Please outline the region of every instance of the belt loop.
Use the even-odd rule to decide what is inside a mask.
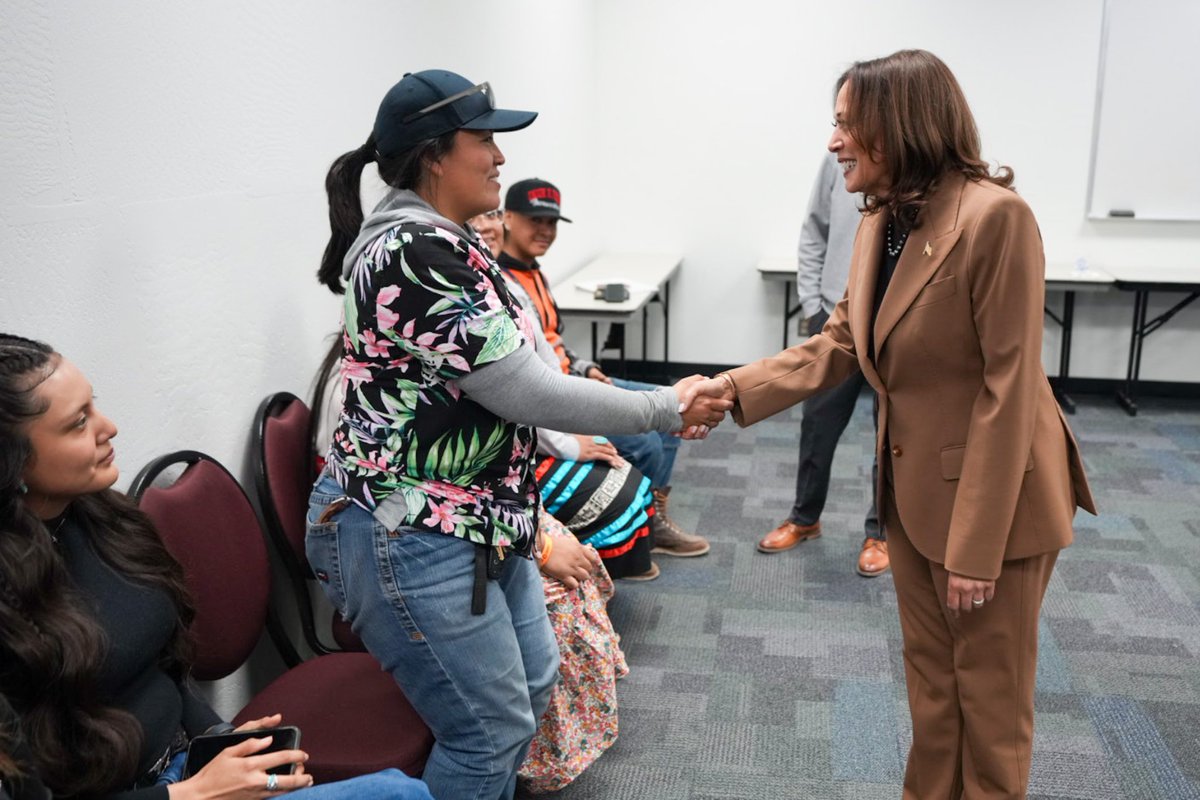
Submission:
[[[481,615],[485,613],[486,607],[486,598],[488,578],[487,574],[488,548],[480,545],[475,545],[475,559],[474,580],[472,594],[471,611],[472,615]]]

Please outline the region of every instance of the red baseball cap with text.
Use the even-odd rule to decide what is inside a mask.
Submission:
[[[573,221],[561,215],[561,193],[554,185],[547,181],[532,177],[515,183],[508,189],[505,200],[505,210],[536,218],[555,218],[569,223]]]

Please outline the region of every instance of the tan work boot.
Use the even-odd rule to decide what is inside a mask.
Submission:
[[[651,520],[655,543],[651,552],[680,557],[691,557],[702,556],[710,551],[710,545],[705,538],[685,531],[669,517],[667,510],[670,487],[659,489],[652,489],[655,513]]]

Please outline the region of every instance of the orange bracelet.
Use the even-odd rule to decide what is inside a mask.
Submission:
[[[548,561],[553,548],[553,538],[547,535],[544,542],[539,559],[539,569],[544,567]]]

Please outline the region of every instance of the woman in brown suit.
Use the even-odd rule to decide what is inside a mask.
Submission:
[[[1041,364],[1044,258],[1039,230],[1029,207],[1011,188],[1014,173],[1006,167],[993,174],[980,156],[979,135],[964,95],[947,65],[926,51],[901,51],[885,58],[854,64],[837,98],[835,129],[828,146],[843,167],[847,191],[865,193],[868,202],[855,244],[848,290],[821,333],[775,356],[732,370],[694,387],[692,393],[735,399],[734,417],[744,427],[778,412],[860,370],[878,394],[878,495],[889,542],[901,620],[913,739],[904,784],[904,798],[1023,798],[1026,790],[1032,741],[1038,610],[1059,550],[1071,543],[1075,508],[1096,512],[1074,439],[1056,403]]]

